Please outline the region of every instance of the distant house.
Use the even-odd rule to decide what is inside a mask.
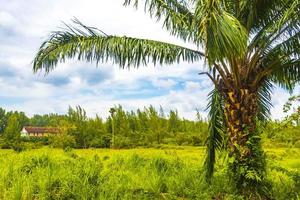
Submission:
[[[21,137],[46,137],[59,134],[59,130],[58,128],[48,127],[41,127],[25,126],[21,131]]]

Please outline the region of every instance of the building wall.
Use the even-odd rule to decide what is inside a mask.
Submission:
[[[29,135],[27,131],[26,131],[24,127],[21,131],[21,137],[28,137]]]
[[[23,128],[20,133],[21,133],[21,137],[47,137],[51,135],[56,136],[54,135],[58,135],[58,133],[44,133],[46,132],[42,133],[28,133],[26,129],[27,128]]]

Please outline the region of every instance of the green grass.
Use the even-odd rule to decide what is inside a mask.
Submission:
[[[204,148],[196,147],[165,147],[161,149],[144,149],[118,150],[100,149],[74,150],[66,152],[56,149],[45,148],[17,153],[10,150],[0,150],[0,199],[8,200],[13,199],[212,199],[213,197],[221,199],[243,199],[235,194],[235,190],[231,185],[226,175],[226,168],[222,161],[218,162],[217,169],[212,185],[207,185],[202,178],[202,167],[205,154]],[[300,195],[300,149],[276,148],[278,149],[265,149],[268,156],[268,178],[273,184],[272,192],[275,199],[299,199]]]

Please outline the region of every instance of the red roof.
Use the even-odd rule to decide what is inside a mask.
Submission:
[[[25,126],[24,129],[29,133],[58,133],[59,131],[59,129],[58,128],[48,127],[37,127],[29,126]]]

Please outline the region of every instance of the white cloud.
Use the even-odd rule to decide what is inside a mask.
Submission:
[[[176,86],[176,81],[175,81],[171,79],[160,79],[154,78],[156,79],[152,80],[152,84],[160,89],[169,89],[173,87],[175,84]]]
[[[5,27],[9,26],[8,27],[14,26],[15,25],[17,20],[16,20],[14,16],[9,13],[4,11],[0,11],[0,25]]]
[[[191,92],[197,90],[201,88],[201,85],[199,83],[191,81],[187,81],[185,84],[185,86],[186,90]]]

